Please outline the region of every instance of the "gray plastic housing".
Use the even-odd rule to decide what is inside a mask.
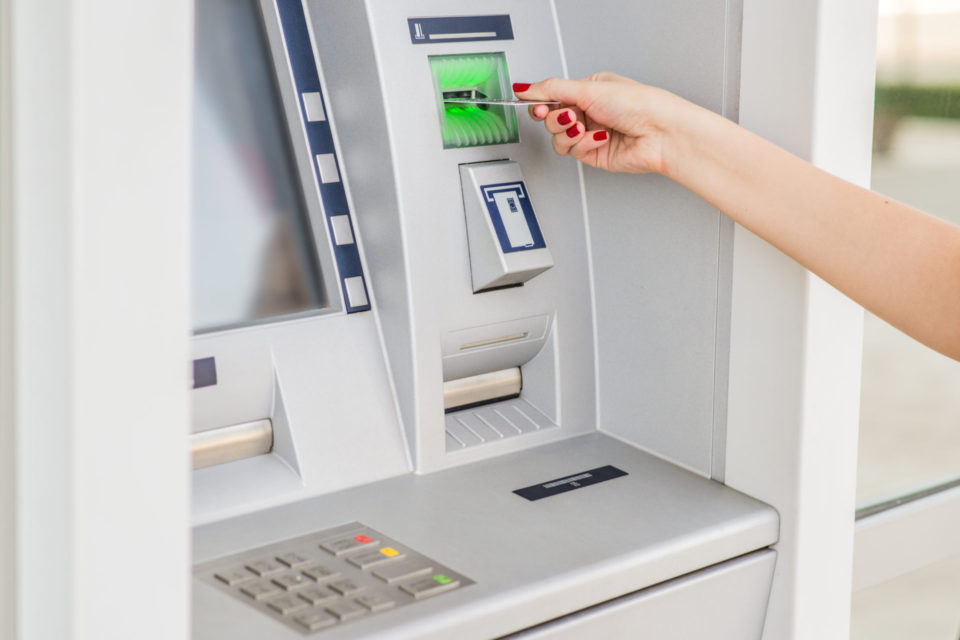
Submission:
[[[732,224],[699,199],[659,176],[608,175],[554,154],[542,125],[518,113],[519,143],[444,150],[427,55],[504,52],[512,80],[531,81],[550,76],[578,77],[605,68],[669,88],[724,115],[736,116],[739,2],[649,5],[597,0],[588,13],[574,0],[457,3],[457,15],[509,14],[515,37],[496,41],[412,43],[408,17],[450,15],[450,3],[441,1],[305,0],[311,45],[321,71],[324,94],[366,274],[372,311],[346,315],[341,305],[325,314],[197,338],[196,356],[216,355],[224,373],[219,385],[193,392],[203,426],[271,417],[280,443],[273,454],[194,472],[194,562],[202,563],[358,519],[477,581],[465,589],[357,622],[337,637],[485,638],[523,631],[601,637],[621,614],[633,626],[678,611],[696,611],[720,639],[759,637],[779,523],[773,509],[707,478],[722,478]],[[506,161],[518,163],[533,197],[554,266],[518,287],[475,294],[462,167]],[[195,638],[301,637],[196,579],[193,584]],[[524,376],[521,398],[444,415],[443,381],[519,366]],[[605,465],[617,465],[627,476],[535,502],[518,497],[513,490]],[[530,415],[533,426],[514,437],[499,438],[482,425],[519,408]],[[463,422],[485,437],[458,447],[450,438]],[[279,45],[272,0],[262,0],[272,44]],[[287,87],[284,103],[299,99]]]
[[[430,474],[410,474],[201,527],[194,534],[194,559],[197,564],[357,520],[472,579],[475,584],[319,633],[319,638],[489,639],[525,629],[631,594],[641,599],[646,588],[742,557],[777,541],[779,517],[771,507],[601,434],[592,434]],[[697,625],[685,625],[682,618],[700,616],[719,623],[710,637],[720,640],[758,640],[773,567],[768,551],[761,570],[733,569],[699,589],[693,579],[665,612],[683,610],[671,639],[690,640],[701,638]],[[194,578],[193,637],[199,640],[295,639],[303,636],[252,607]],[[515,494],[514,490],[610,464],[627,475],[531,502]],[[641,609],[631,617],[630,627],[643,629],[647,615]],[[582,637],[610,637],[586,632]],[[706,604],[716,598],[719,609]]]
[[[541,124],[518,113],[519,143],[444,149],[429,55],[504,52],[511,79],[540,78],[565,74],[559,36],[549,2],[500,3],[466,2],[457,5],[457,15],[509,14],[515,38],[494,41],[412,43],[408,17],[450,15],[449,4],[438,2],[341,2],[334,0],[307,0],[311,26],[342,148],[345,173],[349,177],[383,340],[414,468],[426,473],[594,431],[597,427],[595,348],[588,236],[578,165],[553,153]],[[520,286],[475,294],[460,166],[507,160],[522,166],[522,180],[534,198],[541,230],[555,265]],[[491,438],[479,446],[450,448],[441,386],[453,363],[443,346],[448,336],[544,316],[550,318],[546,336],[537,352],[508,343],[457,355],[456,369],[476,374],[488,366],[522,368],[524,384],[520,399],[531,403],[549,426],[514,438]],[[505,335],[491,329],[491,339]]]

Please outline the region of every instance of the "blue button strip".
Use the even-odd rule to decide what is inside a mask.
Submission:
[[[333,232],[329,219],[334,215],[350,215],[343,181],[322,183],[315,156],[322,154],[334,154],[339,174],[343,175],[342,164],[336,154],[329,122],[329,111],[323,98],[319,74],[313,54],[302,0],[276,0],[288,58],[294,80],[301,118],[307,135],[313,172],[320,192],[327,221],[329,235],[332,241]],[[339,245],[331,244],[339,271],[344,302],[348,313],[369,310],[371,305],[351,306],[344,281],[348,278],[364,275],[357,244]],[[310,92],[320,93],[328,120],[316,122],[307,122],[305,108],[301,96]],[[364,285],[366,293],[366,279]]]

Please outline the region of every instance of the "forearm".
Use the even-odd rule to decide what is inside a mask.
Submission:
[[[880,317],[924,343],[956,359],[960,359],[960,228],[834,177],[715,114],[691,105],[672,115],[664,140],[664,173],[704,198],[738,223],[753,231]]]

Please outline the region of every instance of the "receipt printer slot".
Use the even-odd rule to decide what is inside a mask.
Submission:
[[[523,283],[553,266],[553,260],[536,217],[531,197],[518,164],[512,160],[461,165],[460,169],[470,254],[472,286],[475,293],[499,287]]]

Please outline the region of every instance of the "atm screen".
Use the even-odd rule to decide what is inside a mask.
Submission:
[[[192,221],[192,297],[194,330],[201,331],[250,324],[278,316],[304,312],[325,306],[315,245],[298,178],[263,20],[256,0],[200,0],[196,3]]]

